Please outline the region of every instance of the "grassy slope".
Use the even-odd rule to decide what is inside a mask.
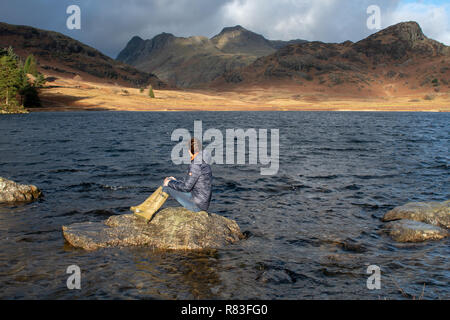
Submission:
[[[156,99],[149,98],[145,90],[142,94],[138,89],[71,79],[60,78],[49,84],[49,88],[42,89],[41,98],[44,107],[30,111],[106,110],[127,111],[230,111],[245,110],[249,111],[260,110],[323,110],[368,111],[450,111],[450,94],[442,93],[431,100],[427,100],[422,92],[414,94],[397,92],[396,95],[389,96],[385,95],[377,98],[348,96],[344,94],[334,94],[330,96],[324,93],[299,93],[289,85],[273,87],[265,87],[259,86],[239,88],[229,91],[198,90],[194,91],[176,90],[155,90]]]

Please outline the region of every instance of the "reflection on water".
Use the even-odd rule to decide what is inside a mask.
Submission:
[[[381,232],[383,214],[393,207],[411,201],[442,201],[449,198],[449,114],[414,113],[252,112],[164,113],[91,112],[87,113],[35,113],[27,115],[8,115],[0,117],[0,176],[20,182],[37,184],[44,192],[46,197],[32,204],[0,207],[0,299],[42,298],[153,299],[393,299],[404,298],[398,287],[412,296],[420,297],[425,283],[425,299],[449,299],[449,240],[412,244],[395,243]],[[249,236],[247,240],[220,250],[204,252],[165,252],[144,248],[117,248],[86,252],[64,243],[60,226],[83,221],[101,221],[112,215],[128,213],[129,206],[142,202],[158,185],[163,177],[185,175],[186,166],[172,166],[169,157],[174,143],[169,140],[175,128],[193,129],[194,120],[203,120],[203,128],[263,128],[280,130],[280,170],[276,176],[261,176],[258,166],[213,166],[214,180],[212,211],[235,220]],[[72,291],[66,288],[66,267],[78,264],[82,271],[82,291]],[[382,290],[371,291],[366,288],[367,265],[380,265],[382,273]],[[166,205],[177,205],[172,199]]]
[[[141,292],[144,295],[150,297],[161,297],[161,295],[166,299],[174,299],[178,298],[185,299],[210,299],[215,298],[216,294],[214,293],[221,282],[216,270],[217,270],[219,262],[217,252],[184,252],[180,253],[155,251],[144,249],[141,257],[133,259],[136,270],[136,279],[146,279],[137,286],[142,287]],[[165,279],[163,282],[159,280],[161,273],[169,275],[169,279]],[[160,283],[158,287],[154,287],[153,283]],[[178,292],[183,292],[183,294],[174,294]]]

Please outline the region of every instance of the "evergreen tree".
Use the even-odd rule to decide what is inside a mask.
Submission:
[[[36,78],[35,85],[36,88],[40,88],[45,84],[46,80],[43,74],[39,73],[38,74]]]
[[[11,47],[6,50],[4,49],[0,49],[0,109],[11,111],[23,110],[23,107],[37,107],[41,105],[38,94],[38,89],[42,87],[45,83],[45,77],[37,71],[37,64],[35,59],[32,55],[28,56],[24,66]],[[30,82],[27,75],[29,73],[36,77],[34,81]]]
[[[31,74],[36,77],[38,76],[37,65],[37,63],[33,55],[29,55],[26,60],[23,68],[26,75],[27,74]]]
[[[0,58],[0,105],[4,106],[7,109],[17,107],[18,103],[16,99],[19,90],[23,84],[23,72],[19,66],[18,59],[11,47]]]

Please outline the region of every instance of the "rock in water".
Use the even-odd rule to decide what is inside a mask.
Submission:
[[[408,203],[402,206],[394,208],[394,209],[386,213],[383,218],[383,221],[390,221],[404,219],[413,220],[425,223],[444,228],[450,228],[450,200],[443,202],[426,202]]]
[[[34,185],[25,185],[19,184],[7,179],[0,177],[0,203],[30,202],[38,198],[42,195],[41,191]]]
[[[71,245],[88,250],[94,250],[102,248],[121,246],[148,246],[159,249],[190,250],[217,248],[223,247],[224,245],[236,242],[244,237],[235,221],[226,218],[215,214],[209,215],[205,212],[194,213],[183,208],[167,208],[156,214],[152,221],[148,223],[143,219],[133,214],[128,214],[111,217],[105,221],[96,223],[90,222],[74,224],[62,227],[64,237]]]
[[[389,222],[386,226],[387,231],[390,236],[395,240],[399,242],[420,242],[428,240],[437,240],[442,239],[448,236],[448,232],[444,229],[433,225],[406,219],[401,220]]]

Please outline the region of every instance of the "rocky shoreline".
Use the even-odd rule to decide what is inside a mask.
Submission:
[[[63,235],[66,241],[75,247],[91,250],[113,247],[148,246],[156,249],[173,250],[191,250],[216,249],[236,242],[244,238],[236,222],[221,216],[204,212],[195,213],[183,208],[166,208],[155,215],[153,219],[148,223],[143,219],[133,214],[128,214],[113,216],[102,222],[93,222],[77,223],[62,227]]]
[[[168,208],[159,212],[150,223],[132,214],[113,216],[102,222],[92,222],[78,223],[62,227],[63,235],[66,241],[75,247],[79,247],[88,250],[95,250],[101,248],[127,246],[149,246],[159,249],[190,250],[219,248],[245,238],[236,222],[215,214],[208,215],[206,212],[194,213],[183,208]],[[385,214],[382,219],[385,223],[380,232],[387,234],[394,240],[398,242],[421,242],[429,240],[440,240],[449,237],[450,219],[450,200],[442,202],[415,202],[396,207]],[[33,185],[25,185],[0,177],[0,204],[29,203],[43,196],[41,190]]]
[[[0,109],[0,114],[26,114],[31,113],[27,110],[22,110],[12,111],[8,111]]]
[[[428,240],[438,240],[446,238],[449,234],[448,230],[450,227],[450,200],[443,202],[423,202],[409,203],[395,208],[385,214],[382,221],[387,223],[384,227],[383,231],[396,241],[401,242],[420,242]]]
[[[27,185],[19,184],[13,181],[0,177],[0,203],[8,203],[27,202],[31,202],[43,196],[42,192],[36,186],[32,185]]]

